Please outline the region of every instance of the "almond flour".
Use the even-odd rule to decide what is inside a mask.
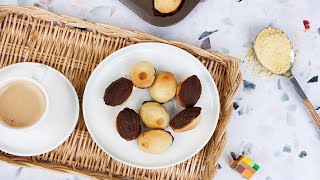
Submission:
[[[255,50],[257,57],[263,66],[274,73],[279,74],[283,74],[288,71],[291,65],[291,59],[293,55],[291,42],[284,32],[278,29],[269,27],[261,31],[257,37],[255,46]]]
[[[248,47],[246,58],[248,62],[247,67],[255,73],[261,76],[265,76],[270,77],[268,76],[273,76],[274,74],[263,66],[259,61],[255,53],[254,46],[254,42],[249,40]]]

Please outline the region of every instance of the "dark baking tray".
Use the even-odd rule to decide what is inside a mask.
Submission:
[[[188,15],[192,10],[200,1],[201,0],[183,0],[182,3],[177,11],[173,14],[164,16],[158,15],[154,9],[153,0],[119,0],[124,4],[136,14],[147,22],[156,26],[164,27],[165,26],[169,26],[175,24],[180,21]]]

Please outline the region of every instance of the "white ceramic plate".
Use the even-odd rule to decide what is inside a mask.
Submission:
[[[210,139],[216,127],[218,119],[220,106],[217,88],[212,78],[207,70],[195,57],[183,50],[170,45],[158,43],[141,43],[123,48],[112,54],[99,64],[92,74],[88,82],[84,93],[83,102],[83,111],[86,124],[89,131],[94,140],[99,146],[103,150],[112,157],[125,164],[137,167],[150,169],[163,168],[177,164],[190,158],[202,149]],[[133,109],[138,113],[143,101],[152,100],[148,89],[142,89],[134,88],[130,97],[123,105],[115,107],[106,106],[103,100],[104,93],[109,84],[121,77],[125,77],[129,78],[129,72],[133,64],[142,60],[146,60],[152,63],[157,71],[169,71],[175,74],[178,82],[179,82],[192,75],[197,75],[201,81],[203,92],[196,106],[202,107],[202,120],[198,126],[193,130],[182,133],[174,133],[170,127],[165,129],[171,132],[174,137],[174,141],[169,150],[161,154],[154,155],[145,153],[138,148],[136,140],[129,142],[121,138],[116,129],[115,122],[117,114],[126,107]],[[172,119],[176,114],[182,110],[175,99],[165,105],[170,113]]]
[[[19,63],[0,69],[0,82],[8,78],[23,77],[34,79],[43,86],[47,93],[49,100],[49,107],[46,116],[32,127],[24,129],[11,129],[0,125],[0,150],[14,155],[23,156],[32,156],[42,154],[50,151],[56,148],[60,145],[70,136],[76,125],[79,113],[79,104],[78,97],[74,88],[67,78],[58,71],[48,66],[36,63]]]

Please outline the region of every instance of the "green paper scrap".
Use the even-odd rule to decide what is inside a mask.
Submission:
[[[259,165],[255,164],[253,167],[253,169],[257,170],[256,171],[260,168]]]

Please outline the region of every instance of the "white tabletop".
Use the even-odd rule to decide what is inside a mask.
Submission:
[[[37,5],[56,13],[71,15],[86,20],[114,25],[129,29],[142,31],[159,36],[163,38],[186,42],[200,47],[203,40],[197,40],[203,31],[219,30],[209,36],[211,44],[211,50],[229,54],[243,60],[242,69],[244,79],[255,84],[255,89],[241,88],[235,100],[239,106],[233,115],[228,128],[228,143],[219,162],[221,166],[216,175],[217,180],[240,180],[242,177],[228,167],[232,161],[231,151],[237,156],[244,153],[262,167],[252,179],[263,180],[297,180],[304,179],[313,180],[320,179],[317,165],[320,160],[320,135],[314,125],[308,113],[288,80],[280,76],[266,77],[257,75],[249,68],[245,59],[247,52],[249,39],[254,37],[259,30],[270,25],[283,29],[292,40],[295,48],[299,51],[294,70],[296,77],[316,108],[320,106],[320,97],[318,93],[320,89],[320,82],[306,83],[313,77],[320,74],[320,20],[320,0],[239,0],[203,0],[182,22],[170,27],[161,28],[150,25],[142,20],[129,10],[117,0],[92,0],[88,1],[82,0],[0,0],[0,4],[25,5]],[[0,179],[64,179],[87,179],[79,176],[55,173],[43,170],[17,167],[4,164],[0,164]],[[311,29],[304,32],[303,20],[310,20]]]

